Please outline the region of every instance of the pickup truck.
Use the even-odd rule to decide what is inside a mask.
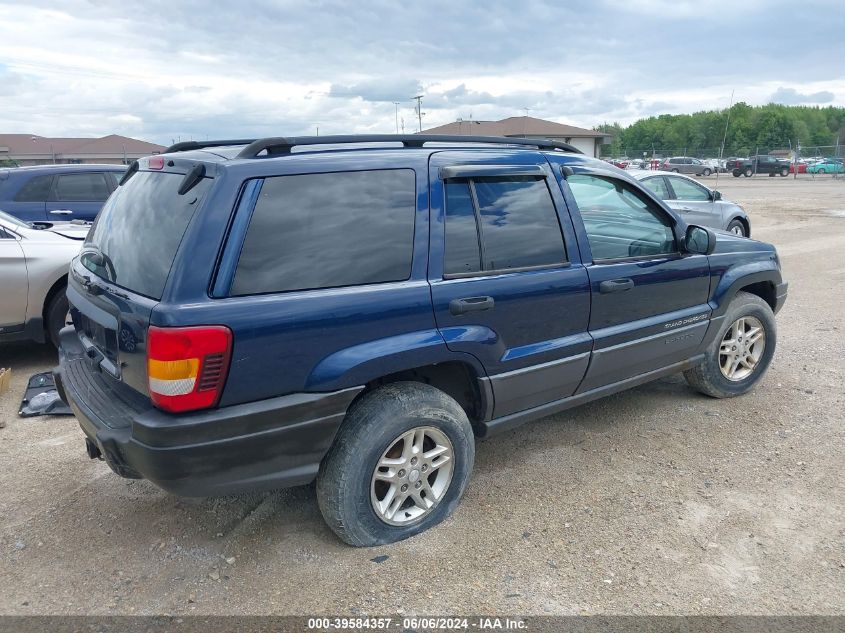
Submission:
[[[790,172],[790,161],[767,155],[760,155],[748,158],[733,158],[727,161],[726,168],[735,177],[741,176],[750,177],[756,174],[767,174],[771,177],[777,174],[785,178]]]

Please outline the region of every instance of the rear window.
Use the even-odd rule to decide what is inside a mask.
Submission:
[[[139,172],[118,188],[108,200],[99,214],[83,246],[80,263],[97,275],[133,292],[156,299],[160,299],[177,250],[189,223],[211,185],[211,179],[204,179],[184,195],[178,195],[177,189],[185,176],[179,174]]]
[[[244,242],[231,290],[233,296],[400,281],[408,279],[411,271],[416,200],[415,174],[413,170],[377,170],[369,171],[284,176],[268,178],[264,181]]]

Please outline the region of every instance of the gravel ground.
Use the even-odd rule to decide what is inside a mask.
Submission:
[[[199,500],[172,497],[143,481],[124,481],[84,455],[83,437],[73,418],[17,418],[17,408],[28,374],[51,368],[55,354],[44,346],[22,345],[0,347],[0,365],[13,367],[12,389],[0,397],[0,416],[8,425],[0,431],[0,613],[7,614],[375,614],[489,613],[566,614],[845,614],[845,483],[842,475],[845,361],[845,266],[845,180],[720,177],[719,188],[749,211],[755,236],[778,245],[791,294],[779,318],[779,350],[767,376],[753,393],[734,400],[712,400],[692,392],[680,376],[665,379],[523,427],[479,444],[475,469],[465,497],[454,517],[430,532],[393,546],[357,550],[341,544],[321,521],[312,486],[266,494]]]

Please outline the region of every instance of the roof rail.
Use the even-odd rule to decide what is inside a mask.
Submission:
[[[166,148],[162,153],[170,153],[202,149],[210,147],[246,145],[256,141],[256,139],[232,139],[230,140],[199,141],[186,141],[176,143]]]
[[[404,135],[383,134],[314,136],[294,137],[279,137],[254,140],[238,153],[237,158],[256,158],[264,150],[270,156],[288,154],[294,146],[363,143],[401,143],[406,148],[421,148],[427,143],[469,143],[528,146],[544,150],[561,150],[574,153],[583,153],[570,144],[546,139],[539,139],[459,135],[424,135],[420,134]],[[213,146],[215,142],[208,141],[204,146]],[[235,144],[227,141],[217,144]]]

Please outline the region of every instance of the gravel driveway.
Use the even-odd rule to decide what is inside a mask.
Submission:
[[[0,346],[0,366],[13,367],[12,391],[0,396],[0,417],[8,423],[0,432],[0,614],[338,614],[520,613],[524,614],[845,614],[845,431],[845,180],[721,177],[719,187],[726,197],[742,203],[751,216],[753,235],[778,246],[791,295],[779,317],[779,349],[769,373],[753,393],[733,400],[712,400],[691,391],[680,376],[669,378],[536,422],[478,444],[476,467],[465,497],[454,517],[423,535],[392,546],[357,550],[341,544],[321,521],[312,486],[266,494],[197,500],[173,497],[142,481],[123,480],[85,456],[83,437],[73,418],[17,418],[17,407],[28,375],[52,367],[54,352],[40,345]]]

